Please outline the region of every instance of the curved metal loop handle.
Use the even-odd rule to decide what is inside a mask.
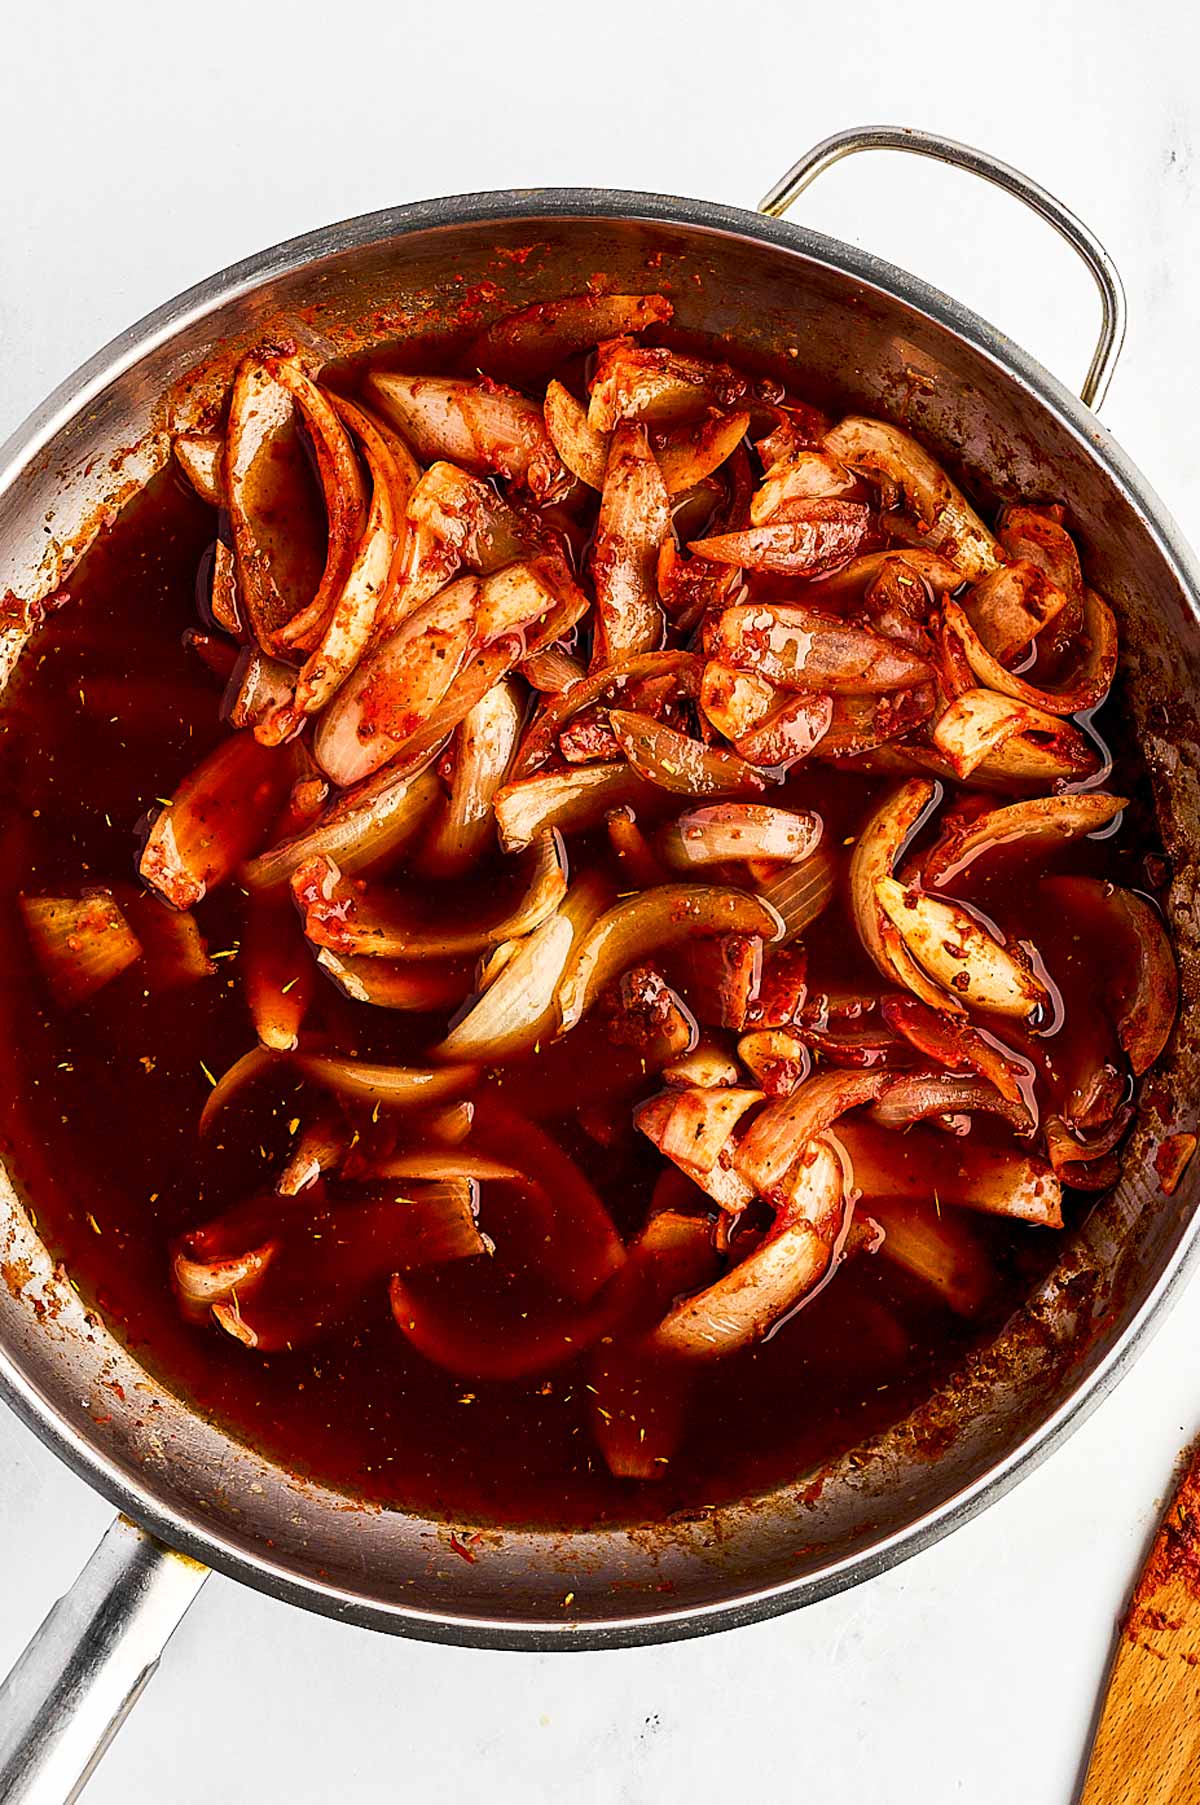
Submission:
[[[163,1648],[207,1577],[207,1568],[165,1547],[123,1516],[115,1519],[79,1576],[53,1607],[0,1689],[0,1800],[5,1805],[72,1805],[157,1667]]]
[[[777,218],[822,173],[844,157],[866,150],[883,149],[905,151],[963,169],[1018,198],[1053,227],[1087,265],[1099,289],[1102,311],[1100,336],[1079,394],[1086,405],[1098,410],[1105,397],[1122,348],[1126,326],[1126,304],[1123,283],[1111,258],[1091,230],[1053,195],[1019,171],[987,153],[931,133],[901,127],[875,126],[849,129],[829,137],[810,149],[765,195],[758,210]]]

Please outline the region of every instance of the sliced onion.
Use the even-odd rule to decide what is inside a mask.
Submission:
[[[271,1239],[235,1254],[208,1259],[194,1258],[178,1247],[172,1257],[172,1282],[183,1314],[188,1320],[199,1323],[207,1320],[214,1306],[252,1293],[279,1252],[279,1239]]]
[[[961,570],[939,553],[897,545],[885,551],[866,553],[853,559],[841,569],[817,580],[806,593],[813,606],[838,605],[862,600],[866,591],[889,564],[900,562],[920,581],[927,585],[938,596],[960,589],[966,580]]]
[[[1048,579],[1044,571],[1026,559],[998,567],[974,585],[963,599],[963,608],[982,646],[1003,666],[1007,666],[1059,615],[1068,597]]]
[[[673,537],[667,537],[660,547],[657,566],[657,584],[660,601],[673,627],[680,635],[692,632],[709,612],[724,603],[741,579],[737,568],[699,557],[685,557],[679,550]],[[677,530],[681,530],[677,519],[683,510],[680,504],[674,509]]]
[[[295,396],[277,369],[252,357],[240,364],[233,383],[224,463],[237,572],[237,587],[255,638],[264,651],[275,652],[277,631],[306,608],[320,584],[329,552],[328,525],[312,482]]]
[[[368,1180],[405,1179],[443,1180],[461,1178],[476,1182],[520,1180],[523,1174],[507,1163],[459,1147],[437,1150],[426,1149],[397,1154],[370,1163],[361,1175]]]
[[[368,395],[426,463],[444,458],[477,474],[495,474],[526,486],[539,501],[550,501],[563,492],[568,479],[546,431],[539,405],[497,384],[374,371],[366,380]]]
[[[551,1040],[559,1022],[555,997],[564,970],[574,948],[599,917],[608,899],[608,888],[597,875],[588,875],[573,884],[556,912],[522,942],[469,1012],[433,1051],[434,1057],[458,1061],[493,1062],[536,1047],[541,1039]]]
[[[245,648],[234,667],[222,703],[222,716],[236,729],[251,727],[288,709],[294,697],[296,674],[295,667],[272,657],[254,645]],[[277,744],[287,737],[287,733],[265,739],[264,743]]]
[[[212,1313],[220,1327],[243,1344],[262,1353],[290,1350],[308,1344],[344,1321],[374,1284],[380,1284],[395,1270],[411,1271],[483,1254],[487,1249],[474,1220],[475,1188],[466,1181],[407,1184],[403,1195],[386,1194],[367,1200],[329,1205],[315,1200],[303,1212],[293,1203],[282,1235],[280,1249],[248,1294],[234,1293],[228,1301],[214,1303]]]
[[[698,1021],[708,1027],[730,1029],[739,1033],[746,1027],[752,1006],[759,993],[764,963],[762,939],[756,934],[733,933],[708,936],[687,942],[671,955],[679,990]]]
[[[1020,505],[1008,506],[1004,511],[999,528],[1000,541],[1013,560],[1034,565],[1064,600],[1048,636],[1055,650],[1072,640],[1082,625],[1084,597],[1082,573],[1078,551],[1062,523],[1062,509],[1056,506]]]
[[[869,514],[865,504],[835,499],[821,498],[787,503],[781,513],[765,524],[689,542],[689,551],[711,560],[753,570],[768,571],[796,577],[815,577],[849,560],[858,549],[867,529]]]
[[[1127,799],[1098,790],[1024,800],[965,819],[947,819],[940,837],[921,864],[923,882],[939,889],[961,875],[982,855],[1001,847],[1027,847],[1033,850],[1048,849],[1095,833],[1110,823],[1128,804]]]
[[[345,787],[372,773],[394,756],[411,734],[426,722],[473,650],[480,593],[479,580],[471,575],[452,584],[403,621],[399,628],[363,661],[320,720],[314,745],[317,761],[334,782]]]
[[[508,895],[487,896],[460,914],[448,913],[444,904],[432,896],[397,895],[346,881],[333,862],[322,857],[310,861],[293,875],[292,890],[310,941],[338,952],[397,959],[446,959],[476,953],[489,946],[530,933],[555,911],[566,892],[566,856],[559,834],[544,833],[514,866]]]
[[[875,1013],[872,1000],[860,1019],[834,1020],[819,1016],[814,1019],[804,1017],[793,1025],[795,1035],[820,1055],[829,1064],[840,1068],[893,1070],[911,1064],[912,1058],[906,1043]]]
[[[85,891],[80,898],[19,896],[19,904],[34,957],[56,1001],[65,1009],[82,1004],[141,957],[143,947],[110,890],[98,887]]]
[[[521,662],[520,672],[535,690],[551,695],[557,695],[585,678],[583,665],[572,655],[557,645],[551,645]]]
[[[627,804],[609,810],[604,820],[613,852],[620,865],[622,878],[630,880],[624,887],[647,888],[668,880],[668,873],[654,852],[632,806]]]
[[[301,1128],[294,1146],[276,1180],[275,1190],[281,1196],[294,1196],[318,1181],[326,1171],[337,1170],[349,1149],[351,1137],[343,1117],[338,1113],[321,1113]]]
[[[700,689],[700,708],[705,718],[726,739],[738,743],[769,716],[779,700],[779,690],[764,678],[711,657],[704,666]]]
[[[490,325],[474,343],[472,361],[490,369],[513,370],[521,376],[535,375],[558,366],[570,356],[622,334],[634,334],[669,320],[674,310],[670,301],[661,294],[599,294],[590,291],[532,304]]]
[[[709,746],[647,715],[630,711],[609,709],[609,721],[631,767],[648,782],[670,792],[689,796],[755,794],[765,789],[765,779],[741,758],[719,747]]]
[[[777,774],[786,773],[797,763],[819,751],[824,755],[829,734],[836,718],[839,699],[831,695],[800,691],[782,697],[756,725],[736,739],[735,744],[739,754],[752,764],[768,768]],[[871,699],[883,705],[914,696],[919,692],[914,689]]]
[[[931,1214],[942,1205],[963,1208],[1052,1228],[1062,1227],[1061,1187],[1050,1166],[1022,1152],[990,1146],[972,1136],[949,1136],[918,1126],[902,1134],[869,1123],[855,1122],[838,1129],[853,1166],[855,1181],[873,1215],[880,1215],[876,1205],[892,1199],[926,1205]],[[913,1082],[907,1076],[891,1080],[886,1095]]]
[[[738,1042],[738,1057],[765,1094],[771,1097],[786,1097],[811,1073],[811,1059],[804,1041],[794,1033],[784,1028],[764,1028],[742,1035]]]
[[[178,911],[165,906],[159,898],[133,885],[119,883],[112,886],[121,911],[141,946],[141,967],[138,976],[149,990],[160,992],[211,977],[217,968],[208,955],[207,944],[193,915],[187,911]]]
[[[1118,643],[1115,618],[1103,599],[1089,589],[1084,592],[1084,652],[1077,671],[1065,686],[1051,690],[1031,684],[1006,669],[984,644],[966,611],[948,597],[944,604],[944,617],[948,630],[957,637],[978,684],[1051,715],[1073,715],[1095,708],[1108,692],[1117,669]]]
[[[669,884],[618,902],[599,919],[572,952],[558,992],[563,1032],[570,1030],[587,1013],[601,990],[619,974],[661,948],[701,936],[731,933],[757,934],[770,941],[780,937],[784,926],[773,908],[743,890],[719,886]]]
[[[668,494],[674,497],[689,491],[725,463],[745,437],[750,425],[750,414],[746,411],[738,411],[723,417],[719,415],[675,432],[657,452],[657,459]]]
[[[694,693],[700,674],[699,660],[693,655],[679,650],[636,654],[613,663],[568,686],[542,707],[526,734],[513,765],[512,778],[514,782],[532,774],[555,754],[560,734],[577,715],[597,704],[620,699],[627,687],[656,679],[675,678],[682,693]]]
[[[798,604],[739,604],[722,611],[706,634],[706,648],[710,656],[788,689],[872,694],[911,686],[932,676],[929,662],[893,641]]]
[[[990,1253],[969,1223],[951,1213],[938,1214],[927,1194],[918,1203],[890,1197],[885,1201],[870,1200],[870,1213],[884,1233],[878,1254],[936,1291],[945,1305],[957,1314],[969,1317],[979,1314],[996,1290],[995,1267]]]
[[[622,1299],[612,1286],[586,1304],[565,1305],[532,1319],[505,1317],[497,1310],[495,1321],[480,1321],[478,1311],[468,1320],[455,1305],[396,1276],[391,1281],[390,1296],[394,1320],[411,1345],[428,1360],[462,1378],[496,1382],[513,1381],[549,1372],[578,1357],[616,1326],[622,1314]]]
[[[664,619],[657,595],[656,579],[658,552],[670,529],[670,509],[666,488],[643,426],[624,423],[612,434],[591,560],[597,615],[593,666],[601,668],[633,655],[658,649],[664,636]]]
[[[1135,1076],[1142,1076],[1160,1056],[1172,1032],[1179,1004],[1179,979],[1170,941],[1158,911],[1146,898],[1103,880],[1083,877],[1053,877],[1042,880],[1039,889],[1050,898],[1057,910],[1066,911],[1078,922],[1080,931],[1104,951],[1105,963],[1096,978],[1114,1017],[1120,1041]]]
[[[758,1195],[771,1196],[807,1145],[847,1112],[877,1099],[890,1079],[885,1071],[838,1071],[822,1072],[801,1084],[791,1096],[766,1106],[733,1152],[733,1165]]]
[[[750,502],[750,519],[753,526],[765,525],[787,502],[821,497],[843,499],[853,494],[857,485],[854,477],[827,452],[809,447],[801,447],[769,465],[762,484]]]
[[[225,440],[219,435],[198,434],[177,434],[173,441],[173,451],[180,468],[200,499],[215,507],[223,507],[226,503],[226,489],[224,473]]]
[[[1039,784],[1078,779],[1096,770],[1098,762],[1094,747],[1073,724],[991,690],[976,688],[959,695],[937,721],[932,732],[933,747],[947,758],[960,780],[977,773]]]
[[[610,1043],[636,1055],[647,1075],[690,1050],[699,1040],[699,1029],[695,1016],[653,964],[642,964],[625,973],[604,996],[598,1018]]]
[[[973,580],[987,573],[1001,561],[997,542],[940,466],[911,436],[891,424],[859,416],[849,416],[825,436],[824,448],[849,468],[900,491],[907,509],[925,530],[931,548],[956,565],[965,577]]]
[[[680,1296],[701,1289],[716,1277],[720,1264],[707,1218],[663,1208],[652,1214],[629,1248],[630,1303],[620,1328],[594,1351],[588,1380],[593,1433],[611,1472],[617,1477],[644,1480],[662,1479],[681,1439],[692,1378],[686,1367],[662,1357],[646,1346],[646,1332]]]
[[[584,1173],[540,1127],[504,1104],[489,1090],[477,1095],[471,1146],[518,1169],[536,1192],[525,1201],[525,1213],[537,1240],[536,1267],[561,1293],[586,1301],[594,1297],[625,1264],[625,1249],[606,1206]]]
[[[467,1099],[433,1108],[424,1118],[416,1118],[415,1126],[419,1127],[420,1132],[440,1144],[446,1146],[459,1146],[468,1136],[474,1123],[475,1104]]]
[[[718,1044],[702,1039],[692,1050],[663,1068],[662,1076],[668,1086],[709,1088],[737,1084],[739,1077],[737,1062]]]
[[[250,1050],[226,1070],[208,1097],[200,1119],[200,1134],[206,1133],[228,1104],[271,1066],[293,1070],[331,1090],[336,1095],[347,1100],[377,1103],[386,1108],[419,1108],[472,1087],[476,1075],[473,1068],[447,1066],[437,1069],[370,1064],[351,1058],[294,1051],[280,1052],[259,1046]]]
[[[895,927],[910,954],[949,995],[983,1010],[1024,1019],[1038,1015],[1048,1002],[1047,990],[1025,959],[1000,943],[969,913],[959,905],[884,877],[875,881],[875,899]]]
[[[412,615],[363,662],[320,719],[314,748],[319,765],[339,784],[348,785],[400,756],[406,764],[424,757],[506,673],[527,656],[558,639],[586,612],[587,601],[560,560],[548,558],[504,568],[480,580],[461,578]],[[502,625],[501,636],[480,650],[479,639]]]
[[[416,836],[442,792],[435,774],[428,769],[410,777],[397,777],[385,771],[354,790],[348,791],[306,831],[265,851],[244,865],[239,875],[250,890],[269,890],[284,886],[299,866],[321,855],[335,861],[344,875],[356,874],[398,855]]]
[[[1037,1120],[1037,1104],[1034,1092],[1035,1069],[1028,1057],[1013,1050],[998,1039],[941,1010],[932,1008],[913,997],[883,997],[879,1008],[886,1024],[924,1055],[956,1071],[967,1067],[985,1079],[1023,1116],[1023,1127],[1033,1127]]]
[[[687,812],[663,829],[659,837],[660,850],[669,865],[682,870],[732,860],[758,858],[793,863],[810,857],[821,837],[823,825],[820,817],[811,811],[804,812],[747,803],[727,803]]]
[[[981,1112],[998,1116],[1018,1133],[1027,1132],[1030,1125],[1028,1113],[1023,1105],[1004,1098],[994,1084],[978,1076],[952,1076],[944,1072],[915,1072],[898,1075],[870,1112],[870,1119],[883,1128],[900,1129],[931,1118]]]
[[[587,410],[563,384],[553,380],[547,387],[544,404],[544,417],[547,431],[561,461],[581,482],[598,491],[603,489],[609,450],[609,436],[595,431],[589,426]]]
[[[273,833],[279,836],[280,841],[301,834],[317,822],[329,800],[331,788],[327,781],[316,772],[304,748],[298,748],[301,773],[293,784],[283,807],[273,826]]]
[[[724,1155],[731,1135],[742,1115],[762,1101],[763,1092],[744,1088],[695,1086],[682,1089],[669,1089],[639,1106],[634,1113],[634,1125],[695,1184],[731,1215],[741,1214],[753,1201],[754,1191]]]
[[[493,798],[503,783],[515,750],[523,714],[522,704],[510,680],[495,685],[465,718],[459,729],[451,790],[445,806],[421,852],[420,868],[435,878],[459,877],[477,861],[493,836]]]
[[[622,421],[639,421],[663,424],[706,414],[712,408],[729,410],[741,405],[748,387],[746,377],[729,367],[676,352],[634,344],[627,337],[617,337],[601,345],[591,385],[588,421],[593,430],[608,434]]]
[[[799,1017],[807,999],[807,957],[802,946],[786,943],[786,934],[784,941],[764,950],[756,991],[747,1010],[744,1026],[763,1029],[790,1028]]]
[[[1135,1114],[1131,1105],[1119,1109],[1105,1130],[1085,1140],[1072,1133],[1060,1116],[1049,1116],[1045,1124],[1046,1147],[1053,1170],[1063,1184],[1078,1189],[1095,1190],[1108,1188],[1120,1175],[1120,1163],[1114,1152]]]
[[[828,846],[819,846],[816,851],[798,864],[785,868],[756,883],[757,893],[779,916],[784,923],[783,942],[795,939],[823,913],[833,898],[836,879],[836,860]]]
[[[246,639],[249,635],[242,616],[235,558],[232,549],[219,539],[214,546],[211,582],[208,606],[213,621],[218,627],[238,640]]]
[[[468,474],[452,463],[439,461],[432,464],[412,490],[406,511],[410,529],[427,535],[456,560],[478,574],[489,574],[511,563],[537,554],[536,527],[500,496],[490,482]],[[403,613],[410,612],[416,601],[402,598]],[[413,575],[420,581],[419,569]]]
[[[319,712],[347,678],[365,652],[380,612],[388,609],[391,592],[400,580],[400,560],[404,545],[404,524],[394,500],[406,481],[392,453],[389,441],[365,412],[346,400],[335,400],[336,412],[355,435],[371,478],[371,494],[365,527],[342,587],[334,597],[316,643],[296,680],[294,696],[259,723],[255,733],[265,744],[278,744],[297,730],[305,717]]]
[[[807,1150],[787,1207],[779,1211],[774,1225],[753,1253],[696,1296],[674,1305],[652,1336],[653,1347],[680,1357],[707,1359],[725,1357],[759,1340],[815,1286],[829,1267],[834,1247],[813,1224],[828,1218],[838,1207],[843,1191],[842,1167],[834,1151],[823,1141],[814,1141]]]
[[[741,1117],[763,1100],[762,1090],[731,1087],[697,1087],[668,1093],[671,1109],[656,1143],[663,1154],[690,1173],[707,1174],[718,1162]]]
[[[814,755],[823,760],[851,758],[861,761],[859,769],[891,770],[898,767],[882,758],[869,762],[863,755],[872,753],[929,721],[938,703],[934,684],[921,682],[908,688],[879,695],[859,695],[841,692],[833,696],[829,724],[821,736]],[[902,769],[934,769],[934,760],[925,747],[905,747],[899,755]]]
[[[244,995],[257,1036],[262,1045],[278,1050],[294,1049],[314,991],[314,965],[294,912],[284,900],[268,900],[252,894],[248,900],[240,964]]]
[[[393,752],[390,763],[397,776],[406,776],[424,768],[444,746],[447,738],[496,683],[503,680],[521,661],[526,649],[526,634],[514,634],[502,637],[470,659],[422,725],[416,728],[400,749]]]
[[[357,957],[341,955],[326,946],[317,953],[317,964],[345,995],[356,1001],[388,1009],[420,1013],[458,1006],[473,988],[473,966],[469,957],[418,959],[393,959],[368,956]]]
[[[249,732],[230,735],[177,787],[173,800],[164,807],[153,824],[139,863],[141,877],[177,909],[193,908],[205,895],[226,879],[261,843],[291,783],[294,767],[289,750],[260,747]]]
[[[276,637],[280,644],[308,648],[320,634],[346,584],[366,524],[367,506],[362,476],[349,435],[330,398],[304,372],[296,357],[270,357],[263,361],[268,374],[289,392],[303,420],[315,459],[325,503],[327,535],[324,567],[316,591],[307,605],[276,627]],[[235,546],[239,557],[239,576],[245,588],[248,555],[243,555],[234,515]]]
[[[548,616],[560,599],[540,563],[519,561],[487,574],[481,585],[476,621],[477,637],[484,642],[519,632]]]
[[[627,764],[622,762],[591,765],[531,777],[504,786],[495,796],[494,813],[501,846],[507,852],[521,851],[548,830],[574,831],[599,823],[611,808],[629,803],[637,804],[652,790]]]
[[[880,973],[934,1008],[963,1013],[963,1005],[955,993],[945,993],[933,982],[910,952],[900,932],[879,903],[878,883],[890,878],[905,843],[938,797],[936,785],[923,779],[912,779],[891,791],[862,828],[851,859],[849,879],[851,909],[860,940]]]

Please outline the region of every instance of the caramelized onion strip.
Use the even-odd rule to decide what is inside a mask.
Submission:
[[[572,952],[558,990],[562,1032],[567,1032],[583,1018],[607,983],[656,950],[700,936],[734,933],[762,936],[766,940],[780,939],[784,927],[774,908],[743,890],[713,885],[668,884],[617,903],[598,920]]]
[[[823,447],[845,466],[899,492],[913,517],[925,530],[930,548],[954,564],[965,579],[976,580],[1001,563],[997,542],[941,467],[911,436],[891,424],[860,416],[849,416],[826,435]]]
[[[890,792],[862,828],[851,858],[849,880],[851,911],[863,947],[885,979],[909,991],[934,1008],[963,1013],[963,1004],[953,992],[944,992],[917,962],[892,919],[881,905],[877,886],[890,878],[903,846],[939,794],[935,783],[915,777]]]

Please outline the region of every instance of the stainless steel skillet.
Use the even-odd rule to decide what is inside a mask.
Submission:
[[[123,1512],[79,1581],[51,1615],[0,1695],[0,1799],[72,1797],[139,1690],[209,1567],[328,1615],[416,1637],[513,1649],[621,1646],[726,1628],[802,1604],[869,1577],[946,1533],[1000,1493],[1066,1434],[1130,1363],[1200,1245],[1200,1173],[1189,1171],[1172,1198],[1159,1191],[1151,1155],[1159,1138],[1194,1125],[1197,1028],[1188,1005],[1196,991],[1197,678],[1200,671],[1200,569],[1164,508],[1094,416],[1120,349],[1125,307],[1113,265],[1090,233],[1043,190],[983,154],[917,133],[881,128],[839,135],[804,157],[755,213],[663,196],[569,189],[459,197],[363,216],[272,249],[202,284],[125,333],[49,398],[0,454],[0,593],[45,590],[104,517],[166,457],[168,428],[190,424],[225,383],[241,351],[268,335],[296,336],[320,359],[408,333],[446,330],[468,305],[491,315],[579,288],[600,269],[617,289],[667,288],[683,326],[728,337],[784,370],[794,365],[838,403],[902,420],[983,495],[1066,497],[1095,582],[1119,610],[1125,654],[1125,700],[1152,764],[1162,831],[1176,874],[1171,909],[1186,991],[1180,1026],[1126,1157],[1123,1180],[1066,1249],[1060,1268],[955,1386],[882,1438],[805,1482],[650,1530],[635,1523],[586,1531],[483,1530],[482,1557],[471,1567],[448,1556],[451,1531],[478,1527],[363,1509],[277,1468],[191,1411],[121,1348],[67,1284],[33,1225],[53,1165],[0,1175],[0,1387],[24,1421]],[[906,149],[960,165],[1026,200],[1078,249],[1100,285],[1104,323],[1080,401],[988,324],[911,275],[775,217],[836,157],[875,146]]]

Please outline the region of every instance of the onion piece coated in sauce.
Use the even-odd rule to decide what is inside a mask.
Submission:
[[[881,905],[878,885],[891,877],[904,844],[939,796],[936,784],[916,777],[890,792],[861,829],[851,860],[849,876],[850,907],[862,945],[882,975],[932,1007],[962,1013],[964,1005],[953,992],[944,992],[913,956],[894,922]]]
[[[618,902],[597,921],[573,952],[557,992],[563,1033],[569,1031],[586,1014],[605,985],[630,966],[659,949],[699,936],[732,933],[759,935],[770,941],[780,937],[784,927],[774,908],[743,890],[715,885],[670,884]]]
[[[930,548],[953,563],[967,581],[983,576],[1001,561],[997,542],[943,470],[914,438],[891,424],[859,416],[849,416],[825,436],[824,448],[845,466],[897,490],[919,525],[925,528]]]
[[[138,866],[143,879],[177,909],[193,908],[260,846],[292,780],[294,765],[289,749],[260,747],[248,731],[231,735],[176,787],[174,796],[155,819]]]
[[[1049,1002],[1048,992],[1025,956],[1018,956],[998,941],[962,906],[888,878],[876,880],[875,898],[900,935],[909,953],[944,988],[944,993],[974,1007],[1024,1020],[1037,1015]]]
[[[673,1306],[650,1339],[652,1347],[684,1359],[723,1358],[760,1339],[818,1283],[833,1257],[833,1239],[818,1228],[836,1213],[844,1191],[841,1161],[826,1141],[813,1140],[804,1151],[787,1204],[777,1211],[775,1223],[754,1251],[704,1291]]]
[[[560,835],[548,831],[532,844],[498,898],[486,895],[461,912],[449,911],[429,892],[395,893],[345,880],[333,860],[315,858],[297,870],[292,879],[293,895],[311,942],[336,952],[399,959],[447,959],[477,953],[490,946],[531,933],[556,910],[567,890],[566,856]]]
[[[816,850],[823,827],[817,814],[748,803],[726,803],[687,812],[659,833],[659,848],[668,865],[684,871],[710,864],[755,858],[793,863],[806,859]]]

